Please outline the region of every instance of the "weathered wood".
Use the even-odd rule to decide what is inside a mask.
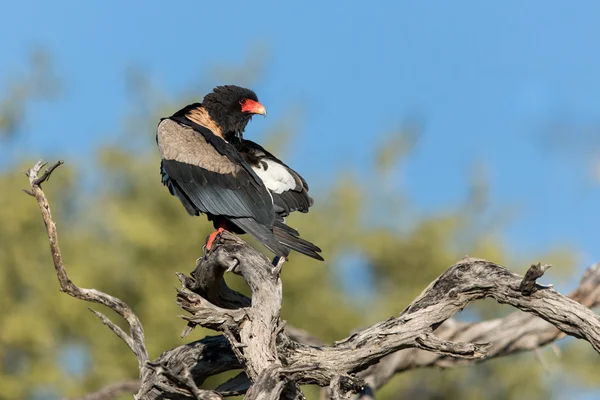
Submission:
[[[154,362],[149,363],[141,324],[129,306],[119,299],[96,290],[79,288],[69,279],[61,256],[56,229],[42,185],[60,163],[56,164],[37,177],[44,163],[39,162],[27,172],[31,188],[25,192],[36,198],[45,222],[55,269],[61,290],[76,298],[105,305],[120,314],[129,323],[129,334],[100,313],[93,311],[132,351],[138,359],[141,382],[122,387],[139,388],[136,399],[214,399],[246,393],[246,399],[303,399],[300,384],[316,384],[327,388],[327,396],[333,399],[344,399],[356,392],[361,399],[373,398],[373,393],[395,374],[415,368],[434,366],[450,367],[473,364],[491,358],[539,348],[567,334],[587,341],[600,353],[600,319],[588,308],[600,304],[600,268],[597,264],[586,272],[577,290],[568,297],[536,282],[550,266],[534,264],[523,277],[487,260],[466,258],[451,267],[433,282],[407,307],[396,317],[375,324],[331,345],[325,345],[306,332],[286,326],[279,318],[282,300],[280,269],[236,236],[226,233],[220,235],[209,252],[200,260],[190,278],[178,273],[183,288],[176,293],[178,303],[187,314],[181,317],[189,323],[184,335],[197,325],[220,331],[222,335],[208,337],[165,352]],[[504,318],[469,324],[456,322],[450,318],[472,302],[488,297],[521,310]],[[228,272],[241,274],[253,294],[249,298],[227,287],[223,276]],[[198,388],[208,377],[230,370],[244,371],[212,391]]]
[[[553,286],[544,286],[540,285],[536,282],[538,278],[540,278],[551,265],[543,265],[540,263],[536,264],[533,264],[528,270],[519,287],[519,289],[523,295],[529,295],[538,290],[538,287],[545,288],[550,288]]]
[[[472,365],[488,359],[510,355],[521,352],[536,350],[565,336],[563,332],[544,320],[533,315],[521,312],[515,312],[505,317],[481,322],[468,323],[458,322],[451,319],[442,324],[435,332],[438,337],[466,342],[471,342],[476,339],[491,344],[486,359],[466,359],[446,357],[441,355],[416,349],[406,349],[392,354],[360,374],[368,383],[368,391],[374,391],[386,384],[394,375],[419,368],[429,367],[448,368]],[[577,289],[567,296],[591,309],[600,305],[600,264],[594,264],[584,273]]]
[[[281,371],[281,363],[277,357],[276,340],[283,326],[279,318],[282,300],[282,287],[278,269],[274,267],[267,258],[230,233],[224,232],[215,241],[211,250],[198,264],[192,279],[183,279],[182,283],[188,286],[178,293],[178,304],[194,317],[183,317],[190,322],[223,332],[239,361],[243,364],[247,376],[254,382],[269,382],[271,378],[277,380],[277,388],[270,396],[280,396],[286,384],[283,379],[278,378],[282,374],[268,371]],[[250,306],[243,296],[229,289],[226,285],[223,277],[226,270],[241,274],[252,291]],[[235,310],[222,308],[201,297],[198,293],[204,293],[216,303],[230,307],[238,304],[247,306]],[[254,390],[247,394],[249,398],[267,398],[265,392]]]
[[[140,372],[144,369],[144,365],[149,360],[145,345],[143,328],[138,318],[133,312],[128,305],[119,299],[94,289],[80,288],[71,281],[65,268],[59,245],[56,225],[53,219],[48,201],[41,186],[51,175],[56,168],[63,164],[63,161],[59,161],[43,172],[42,176],[37,176],[46,163],[39,161],[25,173],[29,179],[30,187],[27,193],[35,197],[39,206],[48,236],[51,254],[61,291],[73,297],[90,302],[100,303],[112,309],[124,318],[129,325],[130,335],[126,334],[104,316],[103,322],[122,338],[135,355],[138,360]]]

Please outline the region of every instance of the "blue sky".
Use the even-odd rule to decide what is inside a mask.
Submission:
[[[140,67],[170,99],[189,91],[209,69],[220,64],[241,65],[256,44],[268,49],[266,74],[254,87],[271,118],[254,120],[246,131],[249,138],[274,125],[287,110],[301,105],[303,120],[289,160],[315,186],[323,186],[335,179],[343,168],[352,168],[368,180],[373,147],[406,118],[415,115],[423,117],[424,129],[415,151],[399,176],[398,184],[409,192],[421,211],[441,210],[463,201],[467,194],[467,183],[475,165],[484,165],[490,181],[493,204],[518,208],[519,213],[503,234],[513,252],[524,255],[552,249],[558,245],[570,244],[580,253],[582,265],[599,260],[598,237],[600,186],[592,181],[589,165],[594,154],[600,155],[600,94],[600,54],[598,50],[600,1],[440,1],[436,2],[396,1],[293,2],[147,1],[6,1],[0,31],[0,92],[12,77],[22,74],[29,52],[40,46],[52,54],[65,91],[57,101],[35,104],[30,110],[24,139],[15,147],[23,157],[82,161],[108,133],[120,131],[123,114],[134,109],[126,88],[125,73],[130,66]],[[571,126],[560,143],[548,147],[543,130],[554,122]],[[154,141],[154,132],[148,132],[148,142]]]
[[[467,194],[467,183],[474,165],[483,164],[490,179],[493,204],[517,207],[517,217],[504,234],[513,251],[524,254],[551,249],[560,244],[571,244],[580,252],[582,264],[600,259],[597,233],[600,186],[594,185],[588,164],[593,154],[600,154],[599,140],[589,140],[600,121],[600,55],[595,42],[600,35],[599,2],[517,1],[492,2],[472,1],[435,2],[375,1],[367,6],[364,1],[326,2],[252,2],[66,1],[40,2],[22,1],[5,3],[0,33],[0,89],[25,66],[29,51],[40,46],[51,52],[64,85],[64,95],[55,102],[35,104],[28,117],[27,137],[18,148],[27,148],[27,157],[85,158],[108,132],[119,131],[124,113],[133,109],[126,89],[125,71],[132,66],[141,67],[164,93],[171,98],[185,92],[209,69],[221,63],[240,65],[257,42],[269,50],[266,75],[253,87],[273,118],[255,119],[246,132],[250,137],[273,125],[284,112],[301,104],[304,119],[295,141],[290,162],[318,187],[334,179],[344,167],[362,171],[371,159],[373,146],[408,116],[422,116],[425,128],[417,147],[402,172],[399,184],[413,195],[414,201],[422,210],[438,210],[461,202]],[[545,145],[543,129],[556,121],[576,127],[552,150]],[[148,140],[153,141],[154,132],[148,132]],[[371,171],[360,173],[367,180]]]

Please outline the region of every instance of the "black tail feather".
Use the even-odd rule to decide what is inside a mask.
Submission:
[[[285,224],[283,218],[277,216],[277,218],[275,222],[274,221],[274,226],[284,230],[292,235],[296,237],[299,237],[299,232],[293,228]]]
[[[249,234],[278,256],[289,258],[290,249],[298,252],[315,259],[322,261],[324,260],[320,254],[321,250],[319,247],[299,237],[299,233],[294,229],[286,225],[282,222],[276,221],[272,231],[267,227],[258,223],[253,218],[230,218],[229,221]]]
[[[253,218],[230,218],[229,221],[244,231],[252,236],[260,242],[266,247],[278,256],[284,257],[287,259],[289,255],[289,249],[276,239],[272,231],[267,227],[258,223]]]
[[[287,247],[317,260],[324,261],[321,255],[317,253],[322,251],[319,247],[310,242],[298,237],[298,232],[292,228],[291,228],[280,222],[276,222],[273,231],[275,238]]]

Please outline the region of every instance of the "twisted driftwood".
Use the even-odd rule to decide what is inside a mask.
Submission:
[[[451,367],[471,364],[523,351],[534,350],[567,335],[586,340],[600,353],[600,319],[589,308],[600,303],[600,268],[597,264],[587,270],[576,290],[567,297],[537,282],[549,265],[532,265],[525,278],[489,261],[467,257],[452,266],[425,289],[422,294],[397,316],[357,332],[331,345],[326,345],[306,332],[285,325],[279,317],[282,299],[281,269],[237,237],[226,232],[220,235],[210,251],[199,262],[190,277],[178,273],[182,286],[177,295],[178,304],[187,314],[181,317],[187,321],[183,336],[199,325],[222,333],[166,351],[155,361],[149,362],[141,323],[129,306],[117,298],[93,289],[78,288],[68,277],[59,248],[57,233],[48,202],[41,185],[62,162],[56,164],[38,176],[44,164],[39,162],[27,172],[31,188],[25,191],[35,197],[41,210],[61,291],[79,299],[103,304],[120,314],[129,323],[129,334],[101,314],[93,311],[131,350],[138,359],[140,380],[114,384],[80,399],[109,399],[123,392],[136,392],[135,399],[216,399],[245,393],[246,399],[303,399],[300,384],[315,384],[327,388],[326,395],[334,400],[356,396],[366,400],[395,374],[421,367]],[[526,312],[516,312],[504,318],[475,323],[459,323],[450,318],[472,302],[488,297]],[[223,279],[226,271],[241,275],[252,291],[251,299],[229,288]],[[212,391],[198,388],[208,377],[230,370],[240,370],[239,374]]]

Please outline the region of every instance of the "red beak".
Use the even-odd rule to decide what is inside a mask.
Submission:
[[[259,114],[265,116],[267,114],[266,110],[264,106],[258,102],[250,99],[246,99],[241,108],[242,112],[246,112],[254,114]]]

